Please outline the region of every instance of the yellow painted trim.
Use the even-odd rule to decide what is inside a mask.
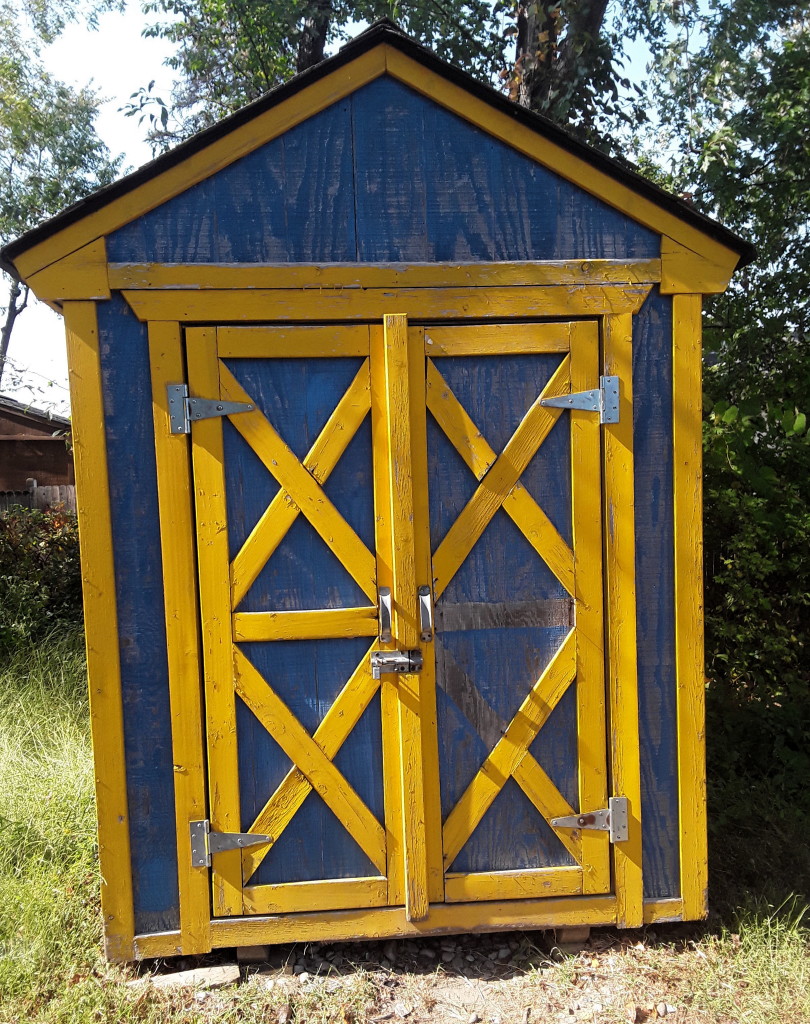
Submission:
[[[385,48],[376,48],[359,57],[336,73],[317,81],[260,115],[134,189],[20,254],[15,262],[22,276],[26,277],[101,235],[107,235],[181,193],[353,92],[385,72]]]
[[[171,434],[166,386],[186,379],[180,325],[173,323],[154,323],[149,325],[149,338],[159,514],[163,575],[173,758],[181,938],[182,953],[189,955],[210,950],[210,888],[207,873],[192,867],[189,822],[207,817],[206,783],[204,759],[205,739],[203,729],[204,714],[201,687],[202,670],[198,633],[199,629],[193,499],[194,489],[190,471],[188,437]]]
[[[284,752],[299,769],[379,872],[385,869],[385,837],[383,828],[350,784],[237,646],[233,648],[236,692]]]
[[[312,738],[328,759],[333,761],[346,739],[362,716],[381,684],[370,675],[369,653],[377,648],[376,642],[363,657],[352,675],[322,719]],[[299,768],[293,766],[267,802],[249,831],[272,836],[276,842],[314,787]],[[243,856],[243,877],[247,883],[273,845],[268,844],[245,849]]]
[[[348,909],[387,906],[387,880],[382,877],[370,877],[251,886],[244,889],[245,914],[274,914],[307,911],[316,906],[322,912]]]
[[[347,608],[297,611],[259,612],[240,612],[233,615],[233,634],[235,642],[251,642],[373,636],[378,633],[378,616],[376,607]]]
[[[442,841],[442,818],[439,780],[440,772],[438,737],[436,666],[434,641],[423,641],[418,642],[424,657],[424,665],[419,684],[419,732],[424,779],[424,825],[427,866],[427,895],[430,903],[444,901],[444,871]],[[426,387],[425,332],[424,328],[410,328],[408,335],[408,363],[410,399],[411,465],[413,500],[415,567],[417,585],[429,587],[432,595],[432,560],[430,526]]]
[[[438,600],[498,510],[503,505],[531,460],[550,432],[562,410],[541,406],[542,399],[569,393],[569,361],[567,357],[550,378],[543,391],[528,411],[503,450],[487,472],[485,477],[440,543],[433,557],[433,572],[435,595]]]
[[[485,904],[432,904],[430,918],[424,922],[409,922],[401,908],[305,913],[281,917],[220,919],[211,923],[214,948],[289,942],[322,941],[345,941],[357,939],[415,938],[446,934],[549,929],[572,925],[609,926],[615,923],[615,901],[611,896],[597,897],[592,896],[493,902]],[[140,959],[177,954],[179,950],[179,931],[135,936],[135,955]]]
[[[672,923],[689,919],[684,915],[683,902],[680,898],[657,900],[645,900],[643,906],[643,917],[645,925],[660,923]]]
[[[710,259],[664,235],[661,240],[661,294],[695,293],[700,294],[721,293],[726,290],[738,261],[736,254],[728,254],[724,260]]]
[[[192,426],[192,455],[196,500],[196,521],[205,695],[211,828],[217,831],[241,832],[235,696],[233,682],[231,611],[227,519],[225,497],[223,429],[219,417],[194,422]],[[215,328],[189,328],[186,333],[190,393],[220,398],[220,389]],[[242,908],[242,878],[241,851],[222,852],[214,857],[212,877],[214,915],[238,914]]]
[[[528,798],[547,822],[556,817],[565,817],[576,813],[559,792],[543,768],[531,753],[527,751],[513,773],[513,777]],[[581,836],[581,830],[560,829],[555,831],[556,836],[578,865],[582,865],[583,859]]]
[[[458,86],[394,49],[387,48],[386,69],[389,74],[516,150],[523,153],[636,221],[660,234],[666,234],[703,255],[719,262],[733,258],[736,266],[738,254],[626,185],[600,170],[584,159],[563,148]]]
[[[94,299],[98,300],[109,299],[111,294],[109,282],[105,240],[102,236],[68,255],[58,262],[30,276],[27,282],[33,292],[40,300],[51,304],[69,300]]]
[[[224,919],[212,922],[212,934],[215,948],[268,943],[284,943],[302,941],[333,941],[398,937],[418,937],[438,934],[469,933],[514,930],[537,930],[573,925],[608,926],[615,923],[615,900],[610,896],[573,897],[554,899],[534,899],[480,903],[432,904],[427,919],[421,922],[408,920],[403,908],[391,908],[289,915],[266,919]]]
[[[603,426],[605,477],[605,519],[608,670],[609,682],[610,736],[613,794],[629,798],[630,839],[613,846],[618,922],[622,927],[639,927],[643,922],[642,847],[636,628],[633,428],[632,317],[626,315],[606,317],[604,325],[604,373],[620,377],[620,422]]]
[[[721,264],[739,256],[713,238],[591,164],[524,125],[392,47],[382,44],[241,126],[153,178],[20,254],[15,263],[24,278],[102,235],[108,234],[210,176],[386,72],[514,149],[521,152],[657,233],[667,235],[705,257]]]
[[[219,362],[221,396],[228,400],[255,405],[253,411],[239,413],[231,418],[232,423],[279,484],[291,497],[302,513],[370,600],[377,600],[375,558],[351,526],[341,515],[312,474],[305,468],[224,363]],[[202,394],[206,393],[195,388],[193,393]]]
[[[489,755],[443,824],[445,867],[450,868],[488,809],[523,758],[545,722],[573,680],[576,672],[576,654],[575,631],[572,629],[531,690],[495,748]]]
[[[134,944],[134,959],[139,960],[177,956],[182,954],[182,936],[180,931],[165,932],[135,935]],[[213,947],[209,946],[209,951]]]
[[[410,345],[407,317],[401,314],[388,314],[383,317],[385,402],[389,460],[387,488],[391,529],[392,583],[392,640],[400,650],[415,649],[419,643],[417,580],[415,556],[412,425],[412,402],[421,401],[421,395],[411,395],[411,363],[415,360],[423,361],[423,330]],[[428,873],[425,828],[425,802],[426,790],[421,729],[421,674],[403,673],[395,677],[399,702],[400,762],[403,826],[405,916],[412,921],[422,921],[428,913]]]
[[[604,656],[604,628],[602,542],[600,515],[602,497],[600,455],[602,425],[592,412],[571,409],[569,413],[571,473],[571,503],[575,582],[576,650],[577,668],[576,689],[579,810],[585,812],[607,806],[607,761]],[[583,322],[572,326],[570,362],[570,388],[573,393],[591,390],[599,385],[599,334],[596,322]],[[608,892],[610,888],[609,838],[606,832],[582,829],[583,892],[588,893]]]
[[[477,479],[481,481],[498,458],[486,440],[482,431],[473,421],[456,397],[432,360],[427,361],[427,404],[436,421]],[[570,594],[574,593],[574,562],[573,553],[544,512],[518,480],[504,500],[502,507],[513,520],[535,550]],[[487,328],[458,328],[475,332]],[[565,324],[566,332],[571,328],[571,324]]]
[[[570,325],[564,322],[539,324],[501,324],[467,326],[431,326],[425,330],[425,352],[430,357],[476,355],[505,355],[551,353],[568,353],[570,346]]]
[[[561,261],[507,261],[496,263],[401,263],[379,264],[336,263],[314,264],[144,264],[112,263],[109,268],[110,286],[116,290],[137,289],[199,289],[340,288],[463,287],[521,285],[628,283],[657,283],[662,275],[660,259],[638,260],[600,260]]]
[[[512,317],[571,316],[595,316],[612,312],[637,312],[652,286],[645,284],[595,286],[499,287],[475,289],[465,288],[433,289],[429,288],[387,289],[321,289],[315,294],[303,289],[179,291],[126,291],[122,294],[139,319],[189,322],[383,319],[393,306],[411,319],[423,317],[505,319]]]
[[[583,870],[579,867],[548,867],[548,868],[472,873],[447,873],[445,881],[446,902],[485,901],[547,897],[557,897],[567,895],[581,895],[583,891]]]
[[[102,911],[107,957],[122,962],[133,957],[134,917],[118,627],[109,485],[96,304],[82,301],[64,304],[72,411],[72,430],[76,481],[91,722],[95,764],[95,786],[97,802]]]
[[[368,328],[347,326],[333,327],[297,325],[293,327],[220,327],[217,331],[219,358],[270,358],[274,357],[291,358],[345,357],[369,356],[369,341]]]
[[[387,587],[393,591],[393,533],[390,491],[390,446],[388,434],[385,365],[385,335],[381,324],[370,327],[371,424],[374,490],[375,543],[378,587]],[[384,675],[381,681],[381,720],[383,775],[389,904],[403,905],[405,900],[404,831],[399,711],[399,698],[396,676]],[[394,649],[395,643],[378,644],[381,649]]]
[[[370,409],[370,392],[369,365],[366,359],[302,462],[303,466],[314,478],[318,484],[323,485],[350,443]],[[232,595],[234,609],[238,606],[279,544],[292,526],[300,510],[287,490],[282,488],[275,496],[251,532],[231,565]],[[365,337],[368,350],[369,328],[356,328],[331,328],[331,332],[360,330]]]
[[[707,846],[703,621],[702,477],[701,299],[701,295],[673,296],[673,467],[675,558],[675,620],[679,793],[681,848],[680,855],[683,916],[688,920],[703,918],[707,912]]]

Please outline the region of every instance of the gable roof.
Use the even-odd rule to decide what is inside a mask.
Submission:
[[[555,171],[665,235],[675,222],[737,255],[742,267],[755,257],[755,247],[684,201],[656,185],[628,166],[590,147],[547,118],[521,106],[425,49],[387,20],[382,20],[345,45],[338,53],[105,188],[99,190],[0,249],[0,264],[26,277],[94,239],[129,222],[195,183],[195,179],[184,180],[183,169],[198,155],[265,115],[280,111],[284,105],[320,84],[328,87],[317,91],[329,100],[329,76],[342,83],[331,98],[333,102],[383,73],[393,74],[483,128],[487,108],[500,116],[500,135],[507,143],[522,148],[510,137],[504,137],[504,128],[513,127],[515,136],[526,130],[547,143],[556,160]],[[460,91],[479,102],[475,114],[459,109]],[[215,169],[241,157],[248,149],[235,148]],[[371,63],[362,60],[378,51],[383,60]],[[87,221],[83,235],[68,230]],[[439,96],[443,82],[448,84],[448,98]],[[297,121],[281,118],[289,128]]]

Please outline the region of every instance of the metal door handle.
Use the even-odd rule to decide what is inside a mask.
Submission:
[[[420,586],[418,590],[419,612],[421,636],[421,642],[428,642],[432,641],[434,634],[433,609],[433,604],[431,591],[429,586]]]
[[[379,640],[383,643],[387,643],[391,641],[392,635],[392,604],[391,589],[388,587],[379,587],[378,593]]]

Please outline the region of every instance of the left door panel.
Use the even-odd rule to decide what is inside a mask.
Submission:
[[[215,855],[212,874],[214,916],[383,906],[388,903],[382,732],[379,681],[372,679],[368,654],[377,646],[377,578],[368,326],[191,328],[186,331],[190,394],[252,404],[254,410],[193,423],[192,437],[208,745],[211,829],[218,832],[250,832],[272,836],[272,842]]]

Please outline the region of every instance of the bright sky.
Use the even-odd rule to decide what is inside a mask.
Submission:
[[[124,153],[127,169],[133,169],[151,159],[150,147],[143,142],[146,126],[139,126],[137,117],[128,118],[118,111],[138,89],[155,79],[157,95],[165,95],[171,88],[172,72],[162,64],[172,49],[163,40],[143,38],[141,34],[145,21],[138,2],[131,1],[124,13],[106,13],[99,18],[99,30],[91,31],[78,25],[69,26],[61,38],[46,51],[45,58],[49,70],[59,79],[82,87],[91,82],[105,100],[98,122],[99,133],[113,154]],[[18,320],[12,335],[9,358],[18,374],[31,383],[29,388],[4,387],[3,392],[19,400],[63,414],[69,410],[63,320],[48,307],[34,301]]]

